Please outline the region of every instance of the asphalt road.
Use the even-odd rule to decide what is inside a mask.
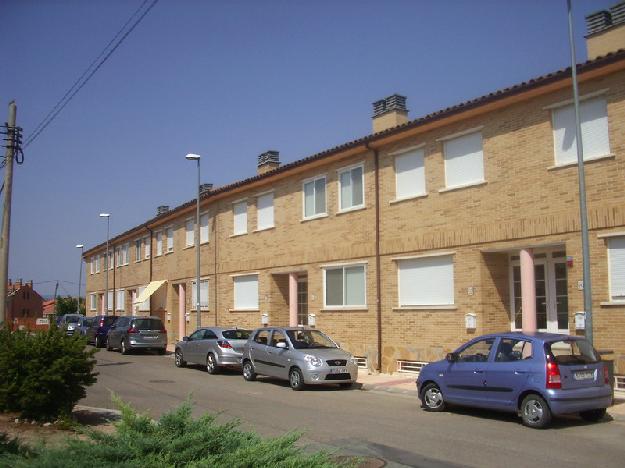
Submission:
[[[162,356],[147,354],[123,356],[118,353],[101,350],[97,355],[98,382],[87,391],[87,396],[79,404],[112,409],[111,391],[140,410],[155,418],[177,406],[191,395],[197,415],[207,412],[220,413],[222,419],[239,418],[246,429],[252,429],[266,436],[275,436],[291,430],[304,430],[303,443],[314,448],[321,447],[335,449],[339,452],[383,459],[391,466],[449,467],[470,466],[480,467],[579,466],[623,467],[625,462],[625,422],[613,419],[591,425],[573,417],[556,421],[553,428],[543,431],[524,428],[514,415],[463,409],[442,413],[427,413],[421,410],[414,397],[354,389],[342,391],[335,387],[313,388],[300,392],[293,392],[286,383],[262,378],[255,382],[246,382],[238,372],[230,371],[211,376],[202,368],[175,368],[172,355]]]

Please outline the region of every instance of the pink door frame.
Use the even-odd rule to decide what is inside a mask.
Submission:
[[[289,326],[293,327],[298,325],[298,293],[297,295],[298,287],[298,273],[289,273]]]
[[[522,331],[525,333],[531,333],[536,332],[537,328],[536,311],[536,294],[535,275],[533,249],[520,249],[520,256],[521,284],[522,306]]]
[[[178,311],[178,332],[179,340],[182,340],[182,336],[186,336],[186,330],[185,323],[186,315],[185,311],[186,307],[185,286],[182,282],[178,286],[178,300],[179,304]]]

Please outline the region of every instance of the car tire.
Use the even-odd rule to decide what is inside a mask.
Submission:
[[[108,338],[107,337],[106,343],[106,347],[107,351],[113,351],[113,349],[110,343],[110,339]]]
[[[540,429],[547,427],[550,423],[552,418],[551,411],[545,400],[537,394],[529,394],[522,400],[520,411],[523,424],[528,427]]]
[[[97,336],[95,338],[95,346],[96,348],[100,348],[104,345],[102,345],[102,341],[101,337]]]
[[[257,374],[255,372],[253,363],[248,360],[243,363],[242,372],[243,376],[246,381],[252,381],[256,380],[256,378]]]
[[[446,403],[442,392],[437,384],[433,383],[429,383],[422,389],[421,396],[422,406],[426,411],[431,412],[439,412],[444,411],[446,407]]]
[[[300,369],[295,367],[290,370],[289,375],[289,384],[291,388],[295,391],[301,391],[304,387],[304,379],[302,373]]]
[[[353,383],[351,382],[350,382],[339,383],[339,387],[343,389],[349,389],[353,387]]]
[[[165,355],[166,353],[166,348],[158,348],[157,351],[158,354],[161,355]]]
[[[600,409],[596,409],[585,411],[580,412],[580,417],[584,420],[590,422],[596,422],[601,420],[606,414],[606,408],[602,408]]]
[[[209,353],[207,356],[206,361],[206,368],[208,373],[212,375],[216,374],[219,372],[219,368],[216,361],[215,357],[213,353]]]
[[[122,339],[120,343],[120,350],[121,354],[126,355],[130,354],[130,350],[127,344],[125,339]]]
[[[181,368],[186,366],[186,362],[184,361],[182,352],[180,349],[176,349],[174,357],[174,360],[175,366]]]

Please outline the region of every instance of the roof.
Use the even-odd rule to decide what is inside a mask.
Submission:
[[[571,74],[571,67],[567,67],[493,92],[434,112],[383,131],[365,136],[342,144],[296,161],[282,165],[275,169],[215,189],[200,195],[201,200],[208,199],[215,196],[276,175],[316,161],[324,159],[346,150],[369,144],[414,128],[482,106],[488,103],[500,100],[565,79],[569,78]],[[577,72],[581,74],[625,59],[625,49],[621,49],[577,65]],[[143,229],[149,229],[149,226],[174,213],[190,207],[197,202],[195,198],[128,230],[110,239],[108,243],[114,243],[125,236]],[[83,256],[87,257],[94,251],[104,247],[107,242],[103,242],[83,252]]]
[[[47,300],[43,302],[43,314],[50,314],[54,313],[55,309],[55,302],[57,302],[53,299],[51,300]]]

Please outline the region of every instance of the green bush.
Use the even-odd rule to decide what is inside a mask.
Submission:
[[[88,466],[107,467],[144,467],[148,468],[167,467],[222,467],[226,468],[245,467],[327,467],[346,466],[333,461],[329,454],[323,452],[307,453],[293,444],[299,439],[299,434],[288,434],[279,438],[264,439],[253,433],[241,431],[236,422],[217,424],[214,416],[206,415],[196,419],[191,418],[191,405],[187,403],[170,413],[162,416],[157,423],[145,416],[139,415],[128,406],[120,403],[123,415],[113,434],[105,434],[94,430],[85,431],[90,440],[68,440],[67,445],[56,447],[40,447],[29,450],[18,450],[15,446],[3,450],[0,446],[0,466],[25,467],[67,468]]]
[[[79,336],[68,336],[56,327],[52,327],[47,331],[37,332],[17,331],[11,332],[7,327],[0,328],[0,411],[19,411],[23,417],[41,420],[47,420],[69,416],[74,405],[86,395],[85,388],[95,383],[97,374],[93,372],[96,361],[93,357],[95,350],[85,350],[86,340]]]

